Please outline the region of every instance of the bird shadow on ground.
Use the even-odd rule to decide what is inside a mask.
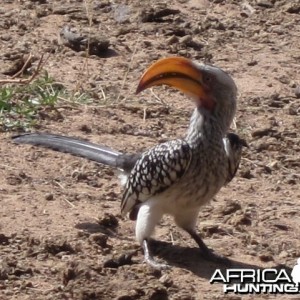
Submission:
[[[150,249],[154,256],[163,260],[171,267],[176,267],[187,270],[199,277],[210,280],[216,269],[220,269],[223,275],[229,269],[244,269],[259,270],[266,269],[255,264],[251,264],[238,261],[229,258],[230,262],[230,265],[226,265],[209,261],[202,257],[201,250],[197,247],[185,247],[177,245],[174,245],[168,242],[151,239],[149,242]],[[91,234],[96,233],[102,233],[116,237],[117,235],[115,231],[104,227],[97,223],[91,222],[82,222],[75,225],[75,228],[82,230]],[[284,264],[279,265],[274,264],[274,266],[268,266],[267,269],[285,269],[288,274],[291,274],[292,269]],[[276,274],[270,273],[268,275],[268,279],[276,279]],[[233,282],[239,283],[238,279]]]
[[[112,49],[108,48],[106,51],[98,55],[99,57],[104,58],[109,58],[119,56],[119,53]]]
[[[168,265],[173,266],[190,271],[197,276],[203,278],[210,280],[216,269],[220,269],[223,275],[228,269],[253,269],[255,270],[266,269],[255,264],[251,264],[238,261],[230,259],[230,265],[226,265],[219,263],[211,262],[204,259],[201,255],[201,249],[194,247],[192,248],[188,247],[184,247],[161,241],[151,240],[150,244],[150,248],[152,252],[155,256],[160,258],[167,262]],[[285,265],[276,265],[275,262],[273,267],[268,266],[267,269],[285,269],[288,274],[290,274],[292,269]],[[268,274],[268,279],[275,279],[276,275],[272,273]],[[234,282],[239,282],[239,279]]]

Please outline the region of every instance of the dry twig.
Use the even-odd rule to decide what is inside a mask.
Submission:
[[[40,58],[36,69],[33,73],[29,78],[25,78],[15,79],[15,77],[22,73],[30,61],[32,57],[31,53],[21,70],[17,73],[11,78],[5,79],[0,79],[0,84],[6,84],[10,83],[21,84],[28,84],[32,82],[40,72],[43,67],[48,59],[49,57],[49,55],[45,61],[43,61],[44,55],[43,53]]]
[[[12,80],[13,79],[17,77],[21,74],[23,74],[24,71],[27,67],[31,61],[33,57],[31,53],[30,53],[27,59],[22,67],[20,71],[19,71],[15,74],[12,76]]]

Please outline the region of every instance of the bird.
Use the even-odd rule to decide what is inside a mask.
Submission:
[[[160,59],[154,63],[145,71],[140,80],[136,92],[137,94],[153,86],[166,85],[172,87],[184,93],[194,102],[195,106],[186,135],[182,137],[158,144],[143,152],[130,154],[126,154],[107,147],[76,138],[48,133],[26,133],[11,137],[15,143],[41,146],[83,157],[93,161],[119,169],[121,183],[124,187],[121,203],[121,213],[136,221],[135,234],[137,240],[143,249],[145,262],[155,269],[163,269],[169,266],[155,260],[149,246],[149,242],[156,226],[165,214],[170,215],[174,218],[176,225],[188,233],[198,245],[204,258],[213,262],[229,264],[229,259],[212,251],[204,242],[196,230],[197,219],[202,206],[207,203],[227,184],[234,178],[240,163],[243,147],[247,147],[246,141],[230,131],[230,126],[235,116],[237,103],[237,87],[232,77],[222,69],[211,65],[201,64],[183,57],[170,57]]]
[[[16,135],[12,137],[14,142],[20,144],[28,144],[45,147],[59,152],[68,153],[80,157],[105,165],[118,169],[120,172],[119,177],[124,186],[128,176],[131,172],[136,163],[141,158],[142,153],[129,154],[120,152],[108,147],[90,142],[79,138],[47,133],[24,133],[26,134]],[[237,134],[230,132],[223,139],[224,146],[228,156],[228,176],[226,180],[225,185],[232,181],[238,169],[242,154],[243,147],[249,147],[245,140],[240,138]],[[136,221],[136,217],[132,217],[133,214],[131,210],[130,219]]]

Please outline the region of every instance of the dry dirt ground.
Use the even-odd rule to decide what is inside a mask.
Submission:
[[[81,103],[63,100],[57,105],[61,117],[44,116],[38,130],[80,137],[124,151],[132,152],[145,149],[161,141],[184,135],[193,105],[176,91],[169,88],[158,88],[135,96],[135,88],[144,69],[159,58],[174,55],[184,56],[218,65],[233,74],[240,91],[235,130],[249,142],[249,148],[245,150],[238,175],[212,202],[201,211],[198,224],[207,244],[217,252],[232,259],[234,266],[242,268],[266,268],[281,265],[291,269],[300,255],[300,133],[299,85],[300,81],[300,5],[298,0],[217,1],[201,0],[123,1],[46,1],[1,0],[0,9],[0,78],[7,78],[8,71],[20,57],[31,52],[38,57],[43,53],[50,54],[44,69],[72,93],[90,93],[92,101]],[[28,146],[16,146],[10,142],[11,132],[2,132],[0,142],[1,155],[0,174],[0,299],[178,299],[248,299],[252,296],[224,295],[220,284],[210,285],[209,280],[218,265],[204,261],[194,243],[185,233],[180,231],[169,218],[165,218],[157,229],[152,247],[157,258],[172,266],[168,271],[155,271],[143,263],[143,255],[134,238],[134,223],[120,216],[121,189],[115,172],[108,168],[65,154]],[[61,30],[68,31],[67,25],[92,39],[101,39],[89,56],[82,45],[69,47],[60,34]],[[256,295],[257,299],[274,299],[274,295]],[[281,295],[275,299],[287,299],[293,296]]]

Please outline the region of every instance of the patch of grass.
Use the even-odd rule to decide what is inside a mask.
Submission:
[[[54,113],[54,114],[59,115],[56,107],[59,100],[69,98],[67,91],[62,85],[58,83],[45,72],[43,75],[30,84],[24,85],[7,85],[0,87],[0,130],[3,131],[19,130],[26,131],[30,128],[37,125],[40,120]],[[86,95],[78,97],[76,96],[76,95],[71,97],[70,102],[77,102],[77,98],[80,103],[83,99],[87,102],[88,96]]]

